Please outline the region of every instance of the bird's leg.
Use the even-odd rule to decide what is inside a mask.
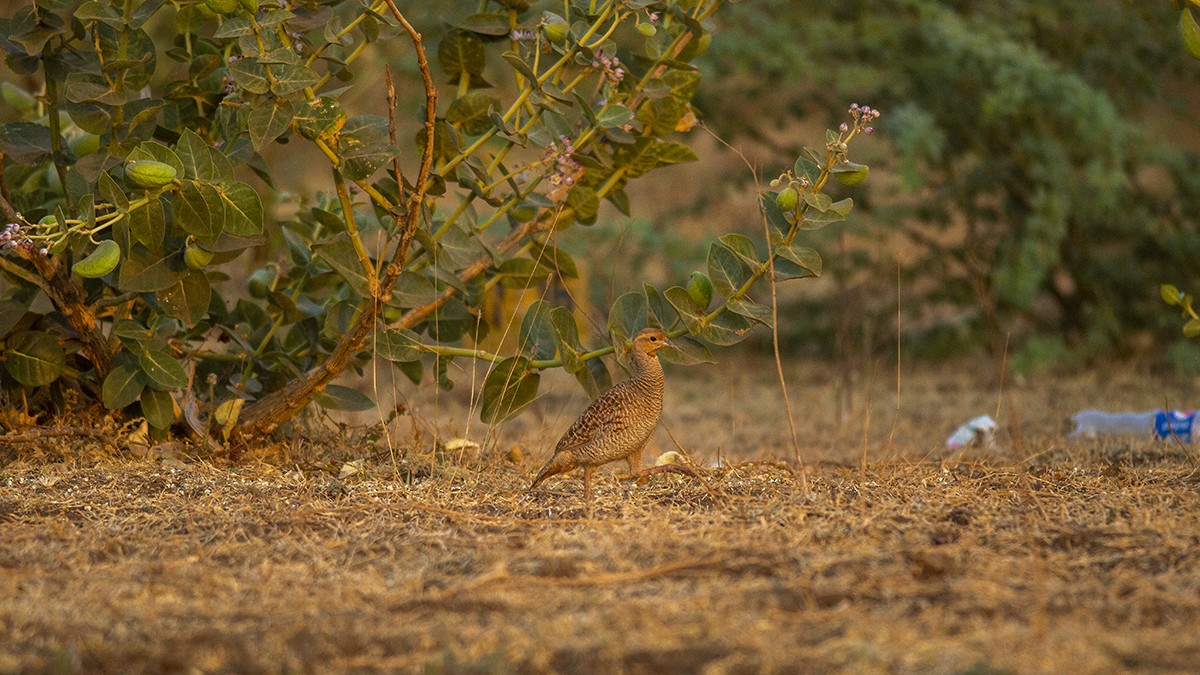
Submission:
[[[584,474],[584,486],[585,500],[590,507],[592,499],[592,479],[594,467],[585,467]]]
[[[630,455],[625,458],[628,465],[629,473],[629,478],[636,481],[639,485],[644,484],[649,479],[640,475],[639,468],[641,464],[642,455],[641,450]]]

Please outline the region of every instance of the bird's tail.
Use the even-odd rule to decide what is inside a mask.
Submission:
[[[565,453],[558,453],[553,456],[543,467],[529,488],[531,490],[535,488],[546,479],[555,475],[567,472],[575,468],[575,463],[569,459]]]

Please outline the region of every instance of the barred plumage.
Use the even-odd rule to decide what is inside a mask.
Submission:
[[[541,470],[529,489],[534,488],[549,477],[583,466],[586,498],[590,500],[592,474],[596,467],[621,459],[627,460],[631,474],[640,466],[642,453],[661,417],[664,386],[664,374],[657,355],[657,351],[672,344],[660,329],[646,328],[635,336],[631,353],[632,378],[611,388],[594,401],[571,426],[559,441],[551,458]]]

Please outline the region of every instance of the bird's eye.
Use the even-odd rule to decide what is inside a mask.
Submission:
[[[657,342],[657,338],[656,336],[652,336],[649,338],[651,342]]]

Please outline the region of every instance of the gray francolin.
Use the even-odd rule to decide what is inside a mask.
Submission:
[[[594,401],[570,427],[559,441],[552,456],[530,486],[531,491],[549,477],[583,467],[585,498],[590,501],[592,474],[597,467],[621,459],[627,461],[631,475],[641,464],[642,453],[661,417],[664,387],[664,373],[656,352],[663,348],[673,346],[664,333],[655,327],[641,330],[634,338],[630,358],[632,377],[610,389]]]

